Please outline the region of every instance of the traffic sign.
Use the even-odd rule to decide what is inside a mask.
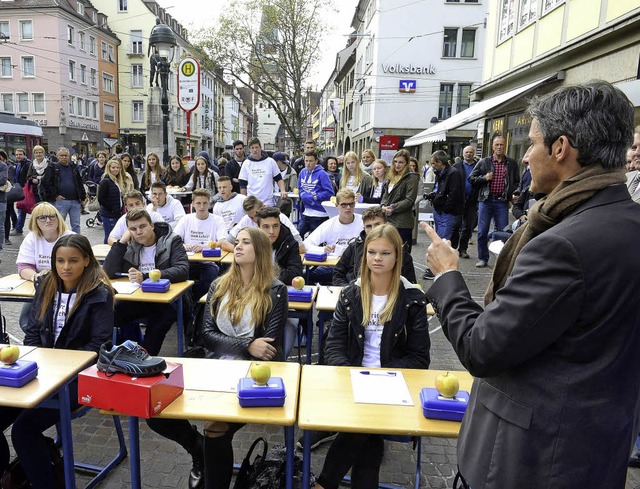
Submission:
[[[178,104],[184,111],[189,112],[194,110],[198,107],[200,100],[200,66],[197,60],[192,57],[186,57],[179,63],[178,74]]]

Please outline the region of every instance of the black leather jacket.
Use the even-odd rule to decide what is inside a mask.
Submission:
[[[385,323],[380,346],[380,363],[383,368],[428,368],[430,363],[430,341],[426,311],[426,296],[420,289],[403,279],[400,285],[399,296],[391,320]],[[363,315],[360,294],[360,278],[358,280],[341,291],[327,339],[325,351],[325,360],[328,365],[345,366],[362,366],[364,350],[365,331],[362,322]]]
[[[283,361],[283,339],[284,329],[288,314],[288,294],[286,286],[278,280],[274,280],[270,290],[270,294],[272,302],[272,307],[263,323],[254,325],[254,337],[235,337],[229,336],[220,331],[216,318],[211,312],[211,299],[217,285],[216,281],[212,284],[207,295],[207,300],[204,313],[202,339],[202,345],[209,351],[208,358],[219,358],[223,356],[231,356],[237,359],[255,360],[248,352],[248,347],[255,338],[262,337],[268,337],[276,339],[273,344],[277,351],[274,361]],[[215,311],[218,305],[216,300],[212,306]]]
[[[273,243],[273,249],[275,252],[275,259],[276,263],[280,269],[279,274],[279,279],[285,284],[291,284],[294,277],[303,275],[303,267],[301,257],[299,251],[299,244],[295,239],[287,226],[282,225],[280,229],[280,233],[277,240]]]

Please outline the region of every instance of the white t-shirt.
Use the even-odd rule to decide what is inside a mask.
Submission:
[[[359,192],[358,191],[359,185],[355,185],[355,175],[351,175],[348,179],[346,184],[346,188],[347,188],[355,193]]]
[[[374,189],[372,197],[375,198],[381,198],[384,184],[384,182],[379,182],[377,186]]]
[[[165,206],[158,206],[156,210],[173,229],[176,226],[178,221],[185,216],[185,211],[179,200],[175,199],[171,196],[167,194]],[[149,204],[146,209],[149,212],[153,211],[153,204]]]
[[[185,245],[206,245],[209,241],[214,240],[218,241],[224,239],[227,235],[227,231],[225,223],[223,219],[217,215],[209,214],[207,218],[203,220],[197,218],[195,213],[191,213],[179,221],[174,232],[181,236]]]
[[[384,324],[380,324],[379,319],[380,315],[386,304],[388,296],[380,296],[372,295],[372,301],[371,314],[369,322],[365,327],[364,350],[363,355],[362,366],[369,367],[381,367],[380,358],[380,346]]]
[[[264,160],[254,161],[247,159],[243,163],[238,179],[247,181],[247,195],[258,197],[266,206],[274,206],[275,202],[273,189],[274,177],[280,175],[280,171],[274,159],[268,157]]]
[[[55,242],[51,243],[47,242],[43,237],[37,237],[35,233],[29,232],[24,239],[20,246],[16,263],[22,263],[34,265],[37,272],[51,269],[51,255]],[[68,230],[63,233],[63,235],[75,234],[71,231]]]
[[[54,296],[54,324],[55,328],[54,337],[54,343],[56,342],[64,326],[69,313],[73,306],[76,298],[76,292],[68,293],[64,293],[60,292]]]
[[[110,233],[109,237],[119,240],[124,234],[128,229],[126,219],[126,214],[119,218],[116,224]],[[149,214],[153,223],[158,222],[165,222],[163,216],[158,213],[147,208],[146,210]]]
[[[143,273],[147,273],[156,268],[155,263],[156,243],[151,246],[142,248],[140,259],[139,271]]]
[[[219,216],[225,221],[228,232],[232,229],[234,225],[238,223],[246,214],[243,208],[243,202],[247,197],[241,194],[238,194],[227,201],[219,201],[214,204],[212,213]]]
[[[342,224],[339,220],[339,216],[334,217],[324,222],[305,239],[304,243],[306,247],[310,246],[315,247],[321,246],[323,242],[329,245],[338,245],[346,248],[350,241],[358,237],[364,228],[362,218],[360,214],[354,214],[354,219],[352,223],[348,224]]]
[[[235,240],[240,230],[246,227],[258,227],[258,224],[252,220],[249,216],[245,215],[238,223],[237,225],[233,227],[229,234],[230,239],[227,239],[227,241]],[[289,228],[297,242],[301,242],[302,240],[299,233],[293,224],[286,215],[280,213],[280,219],[281,223]]]

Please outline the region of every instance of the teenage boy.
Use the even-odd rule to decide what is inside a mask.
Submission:
[[[226,176],[221,176],[218,180],[218,192],[219,198],[214,205],[212,212],[222,218],[225,222],[228,231],[230,231],[240,220],[245,214],[243,207],[243,203],[247,196],[234,192],[230,177]]]
[[[230,158],[225,167],[225,175],[231,179],[232,188],[233,192],[240,193],[240,188],[239,177],[242,164],[246,158],[244,144],[240,139],[233,142],[233,158]]]
[[[118,241],[114,243],[105,260],[103,267],[110,279],[123,273],[127,274],[130,281],[140,284],[149,277],[150,270],[157,269],[161,271],[161,278],[169,279],[173,283],[185,281],[189,276],[189,265],[181,237],[173,232],[171,226],[165,222],[153,223],[147,211],[138,209],[130,212],[126,215],[128,230]],[[153,356],[158,355],[165,337],[176,317],[176,311],[172,305],[154,303],[117,301],[115,308],[115,324],[120,327],[142,319],[146,320],[147,325],[145,335],[141,345]]]
[[[289,164],[287,156],[284,152],[275,152],[273,158],[276,162],[281,173],[282,178],[284,182],[286,191],[291,192],[297,188],[297,183],[298,177],[297,173]],[[278,206],[283,213],[289,218],[293,207],[293,203],[292,199],[288,198],[286,199],[280,199]]]
[[[278,266],[280,271],[279,280],[289,286],[294,278],[303,274],[303,268],[298,243],[288,227],[283,225],[280,219],[281,213],[279,209],[275,207],[264,206],[257,211],[256,215],[258,227],[266,233],[272,245],[274,257],[274,261]]]
[[[362,218],[364,229],[360,234],[360,236],[350,243],[347,247],[333,271],[333,276],[332,283],[336,286],[345,286],[360,276],[362,258],[366,236],[376,227],[387,222],[386,215],[381,207],[370,207],[363,213]],[[412,257],[408,251],[403,248],[402,265],[402,276],[413,283],[417,283]]]
[[[123,198],[127,212],[138,209],[145,209],[145,203],[144,198],[141,192],[136,190],[132,190],[124,194]],[[120,239],[128,229],[126,219],[126,214],[118,219],[108,238],[108,244],[111,245]],[[152,210],[149,214],[153,223],[160,222],[164,222],[164,218],[158,213]]]
[[[249,142],[250,153],[248,157],[242,165],[239,176],[239,181],[242,194],[246,195],[255,196],[267,205],[274,205],[275,201],[273,187],[273,181],[277,184],[280,191],[280,198],[286,199],[287,195],[280,171],[275,161],[271,158],[262,150],[259,138],[252,138]]]
[[[211,241],[222,241],[227,235],[226,225],[222,217],[208,213],[210,190],[201,188],[193,191],[192,196],[192,204],[196,212],[187,215],[178,222],[174,232],[182,238],[186,251],[199,253]],[[189,262],[189,279],[195,281],[192,292],[195,302],[208,292],[209,287],[220,271],[218,265],[212,262]]]
[[[179,220],[185,216],[185,211],[180,201],[167,194],[165,182],[154,182],[151,186],[151,192],[152,194],[151,203],[147,205],[147,211],[149,212],[153,211],[158,213],[163,216],[164,220],[174,229]]]
[[[328,219],[328,215],[322,206],[322,202],[328,200],[334,195],[333,187],[328,175],[318,163],[318,158],[316,152],[307,152],[304,156],[305,167],[301,172],[298,181],[299,197],[304,205],[304,209],[298,226],[298,230],[303,239],[307,232],[312,233],[317,227]]]

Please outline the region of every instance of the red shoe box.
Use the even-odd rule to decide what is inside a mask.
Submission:
[[[162,374],[150,377],[133,377],[119,373],[109,377],[102,372],[98,371],[95,365],[90,367],[79,373],[78,378],[78,402],[82,404],[127,415],[145,418],[150,418],[160,412],[183,393],[184,388],[183,369],[182,364],[167,362],[167,367]]]

